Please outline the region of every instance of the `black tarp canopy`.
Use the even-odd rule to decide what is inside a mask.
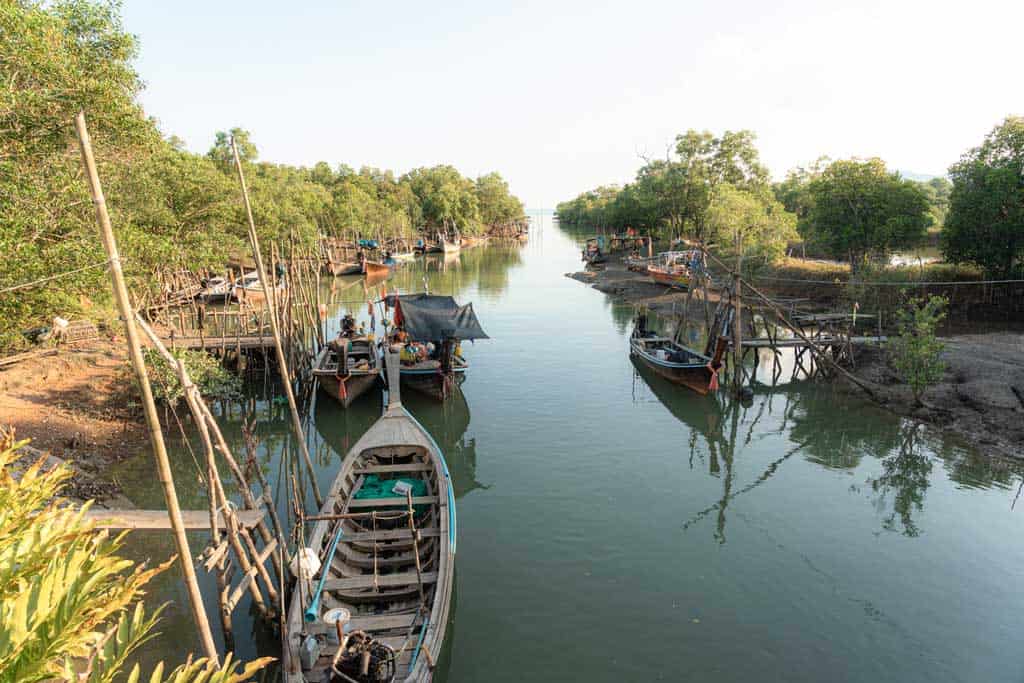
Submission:
[[[475,314],[471,303],[461,306],[457,304],[453,297],[426,294],[387,296],[386,302],[389,307],[396,308],[398,312],[395,318],[395,323],[403,328],[411,339],[422,341],[438,341],[451,338],[462,340],[489,339],[488,335],[483,331]]]

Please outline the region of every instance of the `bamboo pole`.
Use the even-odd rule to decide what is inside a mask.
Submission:
[[[324,504],[316,479],[315,470],[308,449],[291,384],[288,366],[285,360],[276,313],[276,292],[269,285],[263,263],[243,170],[234,139],[232,138],[231,144],[236,168],[240,183],[248,224],[249,237],[258,276],[265,294],[269,297],[271,304],[270,320],[275,349],[284,388],[292,418],[292,424],[304,462],[309,471],[310,481],[318,508]]]
[[[733,336],[734,391],[738,394],[742,381],[743,372],[742,325],[742,297],[741,292],[742,244],[739,227],[734,232],[736,255],[736,269],[733,275],[733,293],[735,310]]]
[[[210,628],[198,584],[165,446],[140,345],[127,289],[124,279],[117,245],[108,213],[83,112],[79,112],[75,119],[75,127],[79,138],[81,153],[104,247],[109,259],[112,284],[120,315],[124,322],[131,361],[140,384],[145,415],[148,426],[159,479],[162,486],[177,550],[179,563],[187,589],[191,611],[206,657],[213,662],[219,663],[219,655]]]

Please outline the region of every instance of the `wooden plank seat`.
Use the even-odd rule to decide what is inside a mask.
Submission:
[[[377,465],[358,467],[353,470],[353,473],[358,475],[363,474],[412,472],[429,471],[433,469],[432,464],[418,462],[414,463],[389,465]]]
[[[328,579],[325,583],[325,590],[330,591],[357,588],[371,588],[375,585],[380,587],[401,586],[419,583],[417,573],[413,571],[393,574],[379,575],[375,576],[371,574],[337,579]],[[423,572],[422,579],[424,584],[437,582],[437,572]]]
[[[348,533],[342,536],[342,541],[353,542],[376,541],[411,540],[412,536],[408,528],[384,530],[350,533]],[[439,536],[441,530],[437,527],[417,529],[420,533],[421,538],[431,538]]]
[[[406,507],[407,503],[407,499],[403,497],[391,497],[389,498],[378,498],[352,499],[349,503],[349,510],[363,509],[377,507]],[[422,497],[412,497],[412,505],[434,505],[438,504],[439,500],[437,496],[426,496]]]

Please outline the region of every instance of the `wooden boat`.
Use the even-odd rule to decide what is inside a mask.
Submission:
[[[322,237],[321,241],[323,258],[322,271],[325,276],[338,276],[358,274],[362,272],[362,261],[364,257],[362,249],[352,242],[334,238]]]
[[[205,304],[224,303],[230,302],[233,297],[234,283],[228,279],[223,277],[214,277],[204,281],[204,288],[200,291],[196,298]]]
[[[460,307],[452,297],[423,294],[387,296],[385,304],[394,311],[392,332],[388,336],[389,347],[400,354],[400,380],[411,389],[441,401],[451,397],[465,380],[469,365],[461,352],[461,341],[489,338],[480,326],[471,303]]]
[[[671,251],[659,254],[647,264],[647,272],[654,282],[676,288],[685,289],[689,288],[691,277],[691,266],[696,258],[701,258],[699,251]]]
[[[641,273],[647,273],[650,259],[636,255],[630,255],[625,258],[625,265],[629,271]]]
[[[582,260],[588,264],[594,265],[601,264],[606,262],[606,256],[602,249],[603,238],[597,237],[593,237],[586,240],[582,255]]]
[[[252,304],[260,304],[266,300],[267,296],[256,272],[253,271],[244,275],[240,281],[236,284],[233,290],[233,296],[237,301]],[[283,280],[275,286],[278,295],[283,294],[285,287]]]
[[[415,247],[410,241],[403,239],[396,239],[388,242],[387,247],[387,252],[393,260],[413,260],[416,254]]]
[[[324,347],[314,362],[313,375],[317,378],[319,387],[347,408],[358,398],[370,390],[377,384],[380,372],[378,355],[371,338],[366,337],[354,337],[341,339]],[[352,347],[341,346],[349,342]]]
[[[321,563],[309,576],[298,562],[293,563],[300,574],[288,611],[289,680],[317,683],[333,680],[429,682],[441,653],[450,613],[456,545],[456,512],[452,482],[444,456],[434,439],[401,404],[398,378],[393,375],[387,404],[382,415],[348,452],[311,531],[308,546]],[[359,676],[365,651],[369,675]],[[332,634],[341,643],[332,645]]]
[[[723,335],[717,335],[708,343],[714,347],[713,357],[687,347],[670,338],[661,336],[647,329],[647,315],[642,313],[637,316],[630,339],[630,355],[659,375],[672,382],[685,386],[702,395],[717,388],[717,375],[722,365],[722,357],[728,344],[728,338]]]
[[[395,261],[386,259],[385,261],[381,262],[367,260],[363,262],[363,273],[369,278],[377,278],[386,277],[395,266]]]
[[[442,239],[440,243],[440,251],[445,254],[451,254],[458,253],[461,247],[458,239],[451,240],[447,239]]]

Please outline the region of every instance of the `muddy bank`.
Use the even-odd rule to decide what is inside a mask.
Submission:
[[[854,374],[872,384],[877,402],[896,413],[936,425],[961,436],[981,451],[990,455],[1024,458],[1024,332],[993,331],[972,334],[956,334],[942,339],[946,345],[943,357],[947,367],[942,381],[925,392],[922,406],[915,405],[911,391],[890,367],[884,350],[877,347],[858,347]],[[602,269],[565,274],[623,302],[647,305],[659,314],[680,316],[687,305],[688,294],[653,283],[647,276],[628,271],[619,259],[613,259]],[[703,320],[705,307],[701,293],[697,292],[690,301],[688,314],[692,320]],[[839,381],[842,390],[866,396],[865,392],[846,381]],[[709,296],[708,307],[713,311],[719,297],[713,290]],[[791,296],[805,295],[812,300],[814,292],[786,292]]]
[[[29,439],[31,447],[68,463],[76,474],[64,495],[80,499],[93,498],[119,507],[127,500],[120,496],[122,486],[110,476],[110,465],[123,459],[150,454],[148,434],[131,393],[124,346],[98,339],[81,348],[60,350],[57,354],[19,363],[0,371],[0,425],[14,429],[17,440]]]

